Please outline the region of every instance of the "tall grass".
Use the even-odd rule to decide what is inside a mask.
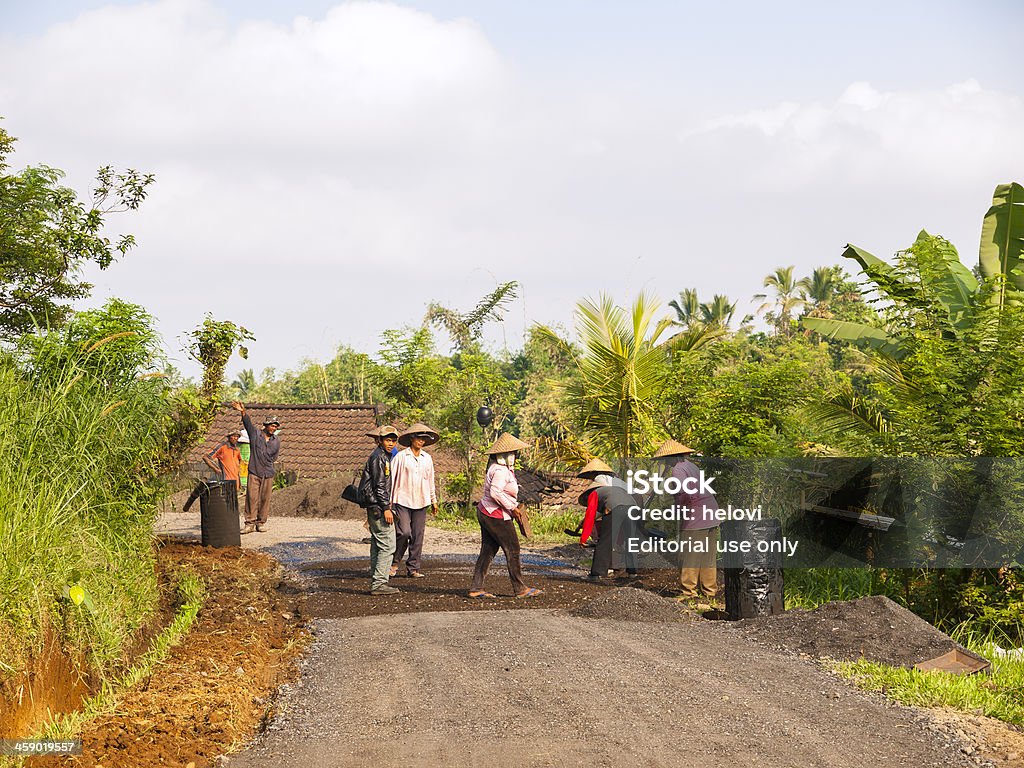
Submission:
[[[867,568],[817,568],[815,569],[786,569],[785,574],[785,606],[787,610],[798,608],[810,610],[828,602],[852,600],[869,595],[885,595],[898,602],[902,602],[902,596],[897,586],[890,580],[882,579],[879,571]]]
[[[33,335],[15,352],[0,355],[0,411],[3,415],[4,458],[0,463],[0,632],[0,676],[21,668],[33,645],[41,642],[46,631],[55,631],[65,645],[85,652],[95,671],[104,672],[117,660],[128,638],[144,623],[157,604],[157,591],[151,536],[157,490],[151,481],[151,470],[163,444],[169,416],[162,380],[139,375],[156,348],[147,318],[136,308],[121,304],[113,310],[91,312],[64,331]],[[81,586],[85,598],[79,605],[67,595],[70,586]]]

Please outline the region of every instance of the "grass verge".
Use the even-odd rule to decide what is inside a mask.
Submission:
[[[854,662],[836,662],[833,667],[840,675],[849,678],[860,688],[880,692],[901,703],[921,707],[949,707],[966,712],[995,718],[1024,729],[1024,657],[1008,658],[998,653],[997,645],[987,644],[970,648],[992,662],[992,674],[981,673],[969,676],[960,676],[942,672],[921,672],[916,670],[892,667],[862,660]]]
[[[149,650],[139,658],[138,662],[118,677],[104,681],[99,691],[85,702],[81,709],[57,718],[32,738],[46,740],[65,741],[75,738],[85,724],[101,714],[110,712],[116,707],[119,697],[125,691],[153,674],[156,668],[167,656],[171,648],[180,642],[193,625],[206,597],[206,586],[201,577],[191,569],[184,569],[177,580],[176,591],[180,605],[172,622],[159,633],[152,643]],[[0,768],[10,768],[23,765],[25,758],[0,758]]]

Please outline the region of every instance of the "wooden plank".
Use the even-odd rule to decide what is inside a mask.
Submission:
[[[887,517],[870,513],[832,508],[814,504],[804,504],[803,509],[836,518],[852,521],[864,526],[883,531],[887,531],[895,521],[895,518]]]

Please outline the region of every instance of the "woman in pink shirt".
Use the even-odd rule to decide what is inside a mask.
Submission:
[[[499,549],[505,554],[510,579],[517,598],[533,597],[542,594],[541,590],[529,587],[523,582],[518,534],[511,513],[518,508],[518,485],[514,471],[515,461],[519,451],[530,446],[507,433],[502,433],[488,451],[489,459],[482,497],[477,510],[477,516],[481,529],[481,549],[474,571],[472,586],[468,595],[472,598],[492,598],[497,597],[483,589],[484,581],[491,562]]]

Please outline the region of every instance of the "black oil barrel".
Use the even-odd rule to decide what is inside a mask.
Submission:
[[[734,620],[779,614],[784,611],[784,582],[781,553],[775,552],[759,553],[756,544],[760,541],[779,541],[782,536],[781,521],[774,519],[764,519],[755,521],[728,521],[722,524],[722,538],[726,541],[747,541],[754,542],[750,552],[728,552],[723,559],[725,570],[725,594],[726,612],[730,620]]]
[[[202,545],[218,548],[241,545],[240,531],[235,484],[233,481],[207,480],[203,482],[204,487],[200,494],[201,518],[201,537]]]

